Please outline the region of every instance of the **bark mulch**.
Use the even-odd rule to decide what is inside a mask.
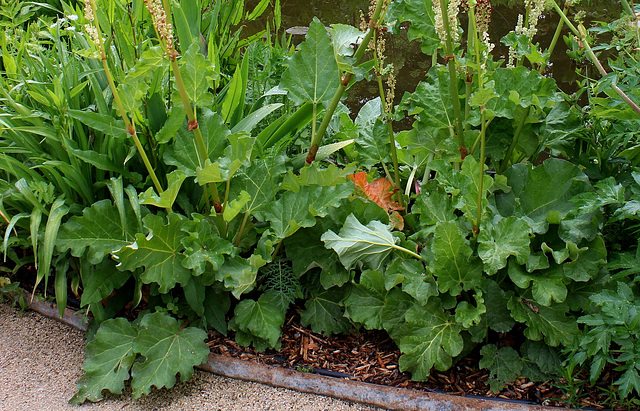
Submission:
[[[605,392],[597,387],[591,388],[581,382],[588,380],[586,375],[579,376],[573,382],[581,389],[571,402],[567,401],[566,390],[559,388],[567,385],[565,380],[538,382],[533,382],[523,378],[509,384],[500,393],[493,393],[489,387],[489,371],[477,367],[481,356],[475,351],[456,363],[452,368],[444,372],[433,372],[425,382],[410,381],[410,373],[399,372],[398,362],[401,352],[385,332],[364,330],[347,334],[327,336],[313,332],[300,324],[298,315],[293,314],[284,325],[280,349],[257,352],[251,347],[242,347],[233,341],[233,330],[227,337],[213,330],[209,334],[208,345],[213,353],[255,362],[340,378],[388,386],[465,396],[476,396],[524,401],[541,405],[564,407],[568,406],[593,409],[636,410],[638,405],[610,407]],[[598,386],[608,388],[617,377],[611,370],[605,374]]]

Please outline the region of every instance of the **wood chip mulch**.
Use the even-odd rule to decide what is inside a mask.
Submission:
[[[400,353],[396,345],[384,332],[363,330],[349,334],[326,336],[311,331],[300,324],[298,314],[292,314],[284,326],[280,350],[268,350],[264,352],[257,352],[251,347],[242,347],[233,341],[233,330],[226,336],[211,330],[207,344],[213,353],[255,362],[340,378],[395,387],[466,396],[466,395],[517,400],[548,406],[567,406],[563,392],[550,381],[542,383],[535,383],[525,379],[520,379],[508,385],[499,393],[493,393],[488,386],[489,372],[478,368],[480,356],[475,352],[458,362],[447,372],[433,372],[426,382],[410,381],[410,375],[399,371],[398,361]],[[570,405],[598,409],[612,409],[604,404],[603,394],[599,390],[585,387],[580,398]],[[616,407],[615,410],[636,409],[625,407]]]

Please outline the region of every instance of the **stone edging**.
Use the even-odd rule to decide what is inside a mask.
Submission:
[[[566,409],[533,405],[517,401],[501,400],[472,396],[460,396],[391,387],[307,373],[271,366],[210,353],[208,361],[196,368],[227,377],[279,387],[312,394],[317,394],[398,411],[557,411]],[[87,329],[86,317],[66,308],[64,318],[60,318],[56,305],[46,301],[32,301],[27,303],[32,310],[70,326],[83,331]],[[30,295],[26,292],[24,296],[30,300]]]

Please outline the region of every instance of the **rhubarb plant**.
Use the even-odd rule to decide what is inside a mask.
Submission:
[[[18,19],[1,37],[0,157],[6,166],[0,178],[0,221],[4,229],[2,248],[13,270],[33,264],[37,283],[52,285],[62,312],[68,291],[79,295],[81,307],[91,315],[84,373],[72,402],[99,401],[105,390],[119,394],[129,379],[135,397],[190,377],[194,367],[207,359],[206,330],[220,333],[259,350],[279,348],[281,332],[294,309],[303,326],[326,335],[366,329],[386,330],[401,352],[399,367],[423,381],[435,370],[445,370],[473,349],[481,355],[479,367],[488,369],[490,388],[497,392],[516,378],[554,379],[563,365],[589,366],[593,384],[610,362],[622,373],[615,383],[623,397],[639,391],[636,328],[638,254],[636,236],[640,194],[636,144],[630,139],[638,125],[630,99],[638,95],[628,59],[617,61],[618,72],[588,86],[593,111],[583,110],[544,72],[557,38],[545,49],[534,40],[540,4],[530,1],[521,25],[501,40],[510,50],[507,62],[494,58],[488,33],[489,1],[468,1],[460,10],[453,1],[381,0],[374,2],[362,28],[312,20],[303,41],[295,47],[282,35],[279,4],[263,0],[247,10],[245,2],[137,0],[126,4],[109,0],[87,0],[83,5],[61,2],[66,18],[32,21]],[[434,63],[413,91],[395,99],[395,68],[385,63],[384,41],[407,22],[407,34]],[[373,77],[379,93],[357,108],[343,102],[354,83]],[[241,36],[242,22],[262,16],[269,19],[269,30]],[[412,119],[410,130],[397,131],[397,119]],[[467,12],[468,29],[460,31],[458,13]],[[601,96],[615,96],[615,107],[607,108]]]

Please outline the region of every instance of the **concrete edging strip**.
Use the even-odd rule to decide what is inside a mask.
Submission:
[[[517,401],[501,400],[470,396],[465,397],[447,394],[426,392],[410,389],[398,388],[324,376],[271,366],[210,353],[208,361],[196,368],[227,377],[313,394],[317,394],[398,411],[558,411],[562,408],[533,405]],[[87,327],[86,317],[66,308],[64,318],[60,318],[58,310],[53,303],[45,301],[30,301],[30,295],[25,293],[30,308],[45,316],[62,322],[79,330],[86,331]]]

